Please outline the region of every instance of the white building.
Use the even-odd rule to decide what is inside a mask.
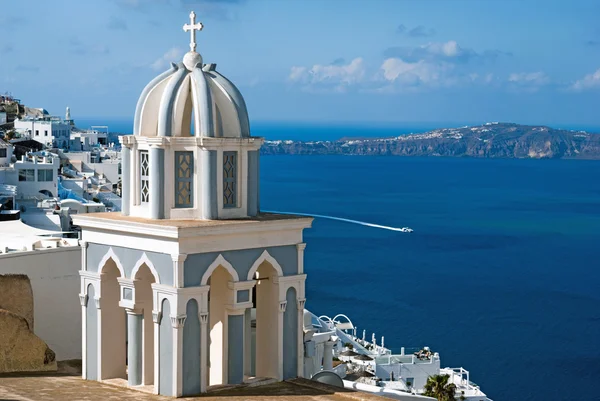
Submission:
[[[100,145],[108,145],[108,136],[106,132],[102,132],[94,130],[88,130],[86,131],[72,131],[70,135],[71,142],[70,145],[72,147],[76,150],[90,150],[94,147]],[[75,147],[74,142],[78,140],[81,144],[81,148]]]
[[[0,274],[24,274],[29,277],[33,291],[34,303],[34,323],[33,332],[48,344],[55,353],[57,360],[77,359],[81,358],[81,317],[80,306],[76,295],[79,289],[78,271],[81,259],[81,250],[76,239],[60,238],[60,234],[31,227],[17,220],[0,222],[0,232],[11,234],[0,236]]]
[[[7,113],[3,111],[0,111],[0,125],[6,124],[7,122]]]
[[[80,297],[83,317],[83,377],[92,380],[115,379],[136,388],[151,386],[155,393],[172,396],[193,395],[207,391],[208,387],[244,383],[256,377],[282,380],[303,375],[303,315],[304,305],[303,230],[311,225],[312,218],[259,213],[259,151],[264,139],[251,136],[245,102],[238,89],[195,51],[195,30],[201,29],[192,12],[190,24],[184,27],[192,32],[191,49],[180,62],[151,81],[142,92],[135,112],[134,135],[122,137],[122,212],[75,215],[72,221],[82,229],[83,249]],[[254,315],[256,328],[255,336],[251,335]]]
[[[37,141],[48,147],[56,147],[65,148],[68,146],[71,133],[71,125],[57,117],[42,117],[38,118],[32,117],[28,117],[23,119],[16,119],[14,122],[14,127],[17,132],[24,134],[30,137],[30,139]]]
[[[10,164],[12,160],[13,152],[13,146],[9,143],[1,139],[0,140],[0,167],[8,167]]]
[[[18,199],[41,198],[45,196],[54,197],[58,196],[57,191],[57,180],[60,163],[59,156],[49,152],[43,151],[23,155],[21,159],[12,164],[18,178],[17,183],[7,182],[6,183],[18,186]]]

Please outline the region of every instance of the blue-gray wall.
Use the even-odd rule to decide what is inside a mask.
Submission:
[[[250,296],[249,291],[251,290],[238,290],[237,293],[237,301],[238,303],[247,302],[250,300]]]
[[[298,347],[298,315],[296,290],[293,288],[289,288],[286,294],[286,298],[287,304],[283,319],[283,378],[286,379],[297,377]]]
[[[89,380],[98,380],[97,368],[98,364],[97,343],[97,336],[98,332],[97,323],[97,310],[94,299],[95,295],[95,291],[93,285],[89,283],[87,291],[88,296],[86,312],[86,366],[84,367],[86,370],[86,378]]]
[[[249,216],[257,216],[259,209],[259,151],[248,151],[248,181],[247,185],[248,189],[247,202],[247,212]]]
[[[88,243],[87,254],[87,269],[93,272],[97,272],[99,268],[99,263],[111,247],[119,259],[124,268],[126,277],[131,278],[131,274],[134,267],[137,262],[142,256],[144,251],[122,247],[114,246],[110,246],[92,243]],[[171,255],[147,251],[145,253],[153,264],[158,273],[161,284],[173,285],[173,275],[172,271],[173,265]]]
[[[162,316],[159,328],[159,394],[169,396],[176,396],[173,393],[173,337],[173,330],[170,318],[170,308],[169,301],[164,299],[162,303]]]
[[[228,316],[228,384],[239,384],[243,382],[244,364],[244,315],[235,315],[231,316]]]
[[[201,335],[197,301],[193,299],[187,302],[186,311],[186,318],[183,333],[183,348],[182,375],[183,381],[182,386],[183,396],[200,395],[201,361]]]
[[[238,273],[240,281],[246,281],[248,273],[253,264],[261,255],[266,249],[273,258],[275,258],[281,267],[285,276],[296,275],[298,270],[297,261],[297,250],[295,245],[272,247],[218,252],[214,252],[188,255],[184,264],[184,287],[199,286],[201,282],[202,277],[209,267],[220,254],[230,263]]]

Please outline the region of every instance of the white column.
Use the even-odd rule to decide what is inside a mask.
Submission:
[[[332,341],[326,341],[324,344],[323,365],[323,370],[332,370],[333,368],[333,348],[334,342]]]
[[[173,393],[176,397],[180,397],[182,394],[182,359],[183,329],[186,317],[185,313],[180,315],[171,316],[171,320],[173,331],[173,353],[174,357],[173,364]]]
[[[81,256],[82,254],[81,270],[83,271],[87,271],[87,249],[88,243],[85,241],[80,241],[81,251],[82,249]]]
[[[208,367],[208,355],[209,351],[208,344],[208,332],[207,328],[208,324],[208,319],[209,315],[207,311],[205,312],[200,312],[199,315],[201,327],[201,358],[200,365],[201,363],[200,373],[201,371],[200,384],[201,392],[203,393],[207,391]]]
[[[187,254],[175,254],[171,255],[173,263],[173,272],[174,278],[173,276],[174,287],[179,288],[183,288],[184,284],[184,263],[187,257]]]
[[[159,390],[159,384],[160,354],[159,350],[160,336],[160,324],[162,317],[162,313],[157,309],[159,305],[155,305],[155,309],[153,309],[152,313],[152,317],[154,324],[154,390],[154,394],[158,394]],[[153,299],[155,296],[153,293]]]
[[[87,309],[88,297],[87,293],[80,293],[79,296],[80,302],[82,309],[82,378],[85,379],[87,378],[86,358],[87,352]],[[82,282],[85,280],[81,277]],[[86,289],[83,291],[87,292]]]
[[[298,274],[304,274],[304,251],[306,247],[306,243],[298,243],[300,244],[296,244],[297,252],[297,256]]]
[[[201,350],[200,371],[201,375],[200,380],[200,388],[202,393],[207,392],[209,374],[208,359],[209,354],[208,331],[209,315],[208,302],[209,286],[205,286],[204,291],[200,294],[199,311],[200,327],[201,339],[200,337],[201,345]]]
[[[278,356],[278,375],[277,379],[282,382],[283,378],[283,321],[284,315],[287,305],[287,301],[279,301],[278,325],[278,342],[277,346],[278,346],[277,350]]]
[[[304,332],[303,328],[304,324],[304,308],[306,299],[302,298],[297,300],[298,318],[298,347],[297,354],[298,358],[297,367],[297,373],[298,377],[304,377]]]

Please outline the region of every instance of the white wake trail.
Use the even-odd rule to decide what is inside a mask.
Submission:
[[[344,222],[361,225],[376,228],[399,232],[412,232],[413,230],[407,227],[399,228],[382,225],[361,221],[338,217],[317,214],[299,213],[292,212],[270,211],[264,211],[264,212],[277,214],[290,215],[294,215],[312,217],[320,218]]]

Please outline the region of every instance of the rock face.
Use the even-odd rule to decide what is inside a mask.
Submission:
[[[539,126],[528,126],[509,123],[489,123],[479,126],[436,130],[421,134],[403,135],[391,138],[345,138],[335,141],[302,142],[298,141],[266,141],[262,149],[262,154],[331,154],[356,155],[436,156],[504,158],[563,158],[600,159],[600,134],[592,134],[581,131],[572,131]]]
[[[38,337],[33,332],[33,295],[30,281],[26,275],[0,275],[0,373],[11,372],[53,371],[57,369],[54,352]]]

